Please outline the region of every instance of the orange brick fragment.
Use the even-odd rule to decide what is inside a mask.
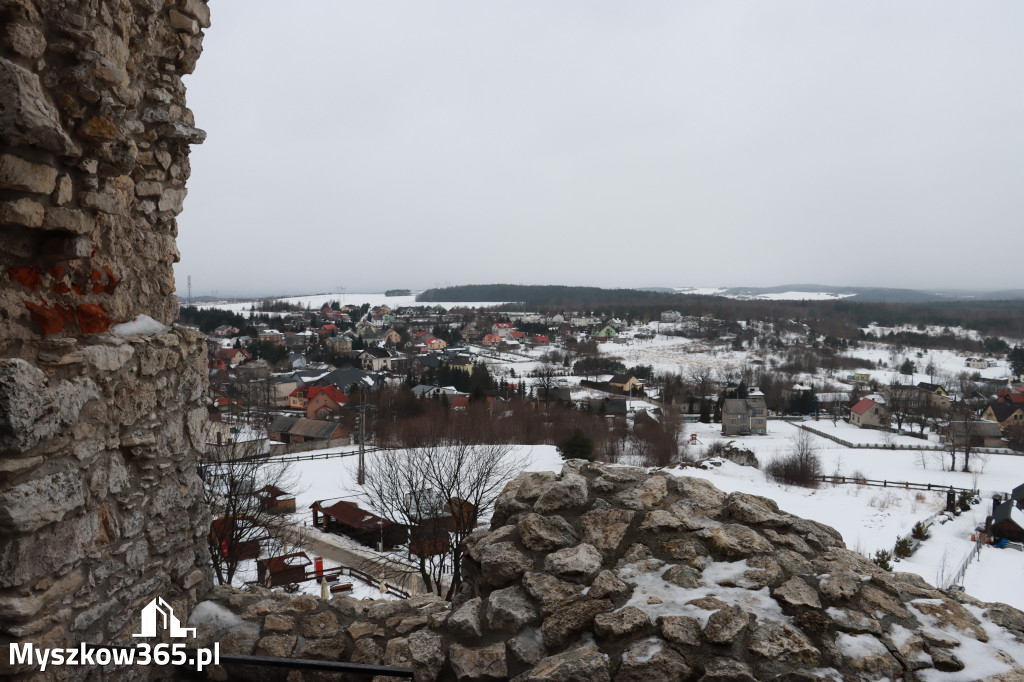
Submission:
[[[111,324],[110,317],[103,307],[97,304],[83,304],[78,306],[77,311],[77,319],[82,332],[85,333],[99,333],[107,331]]]

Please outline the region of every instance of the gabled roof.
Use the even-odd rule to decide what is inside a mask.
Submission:
[[[997,506],[994,511],[992,517],[993,525],[1005,521],[1009,521],[1024,530],[1024,512],[1018,508],[1013,500],[1006,500]]]
[[[311,400],[321,393],[326,395],[340,405],[345,404],[350,400],[343,392],[332,384],[327,386],[311,386],[307,388],[306,397]]]
[[[864,397],[858,403],[851,407],[851,412],[860,415],[866,413],[869,409],[878,404],[874,400]]]
[[[1000,401],[989,403],[989,407],[992,411],[996,419],[1000,423],[1010,418],[1015,413],[1021,410],[1022,406],[1016,403]]]
[[[317,440],[327,440],[339,428],[345,430],[339,423],[301,418],[281,416],[274,419],[270,425],[268,431],[300,436]]]
[[[636,378],[632,375],[628,374],[615,374],[609,381],[609,383],[614,384],[625,384]]]
[[[950,422],[948,426],[950,432],[955,435],[961,436],[970,431],[971,435],[975,437],[990,438],[1002,438],[1002,432],[997,423],[989,420],[979,420],[970,422],[959,421]],[[970,426],[966,426],[969,422]]]
[[[340,501],[325,508],[318,500],[313,506],[319,508],[321,512],[336,519],[340,523],[360,530],[378,530],[390,527],[393,523],[359,507],[354,502]]]
[[[940,385],[932,383],[926,382],[918,382],[917,387],[928,392],[935,393],[941,390],[941,391],[945,392],[945,389]]]

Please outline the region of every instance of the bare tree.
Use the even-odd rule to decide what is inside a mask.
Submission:
[[[416,448],[384,450],[376,453],[366,461],[366,484],[355,494],[384,519],[411,528],[410,553],[415,550],[417,567],[426,589],[451,600],[462,584],[461,569],[464,539],[476,528],[478,519],[488,517],[499,494],[506,483],[523,471],[529,458],[507,444],[469,444],[445,437]],[[449,573],[452,579],[446,592],[443,580]]]
[[[274,502],[278,490],[297,495],[299,481],[289,464],[271,461],[260,453],[264,440],[256,439],[233,444],[217,449],[216,457],[209,457],[201,466],[201,475],[204,485],[204,495],[213,517],[208,538],[208,548],[217,584],[231,585],[241,562],[257,558],[279,548],[286,539],[287,524],[282,523],[282,508]]]

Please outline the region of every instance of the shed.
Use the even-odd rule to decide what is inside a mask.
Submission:
[[[1024,512],[1016,506],[1013,500],[1008,500],[999,504],[993,512],[991,530],[991,534],[996,538],[1004,538],[1016,542],[1024,542]]]
[[[408,533],[405,527],[387,520],[361,508],[353,502],[340,501],[326,507],[322,501],[316,501],[310,507],[313,512],[313,525],[328,532],[346,535],[369,547],[376,547],[378,543],[383,542],[384,547],[393,547],[403,545],[408,539]]]
[[[313,563],[304,551],[290,554],[267,558],[257,561],[258,581],[260,585],[274,587],[304,581],[306,577],[307,567]]]

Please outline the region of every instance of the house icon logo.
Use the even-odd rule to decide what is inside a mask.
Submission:
[[[163,598],[157,597],[141,610],[142,632],[132,636],[135,637],[156,637],[159,623],[162,619],[162,628],[169,631],[170,636],[174,638],[186,638],[190,636],[195,637],[197,628],[183,628],[174,613],[172,608]]]

